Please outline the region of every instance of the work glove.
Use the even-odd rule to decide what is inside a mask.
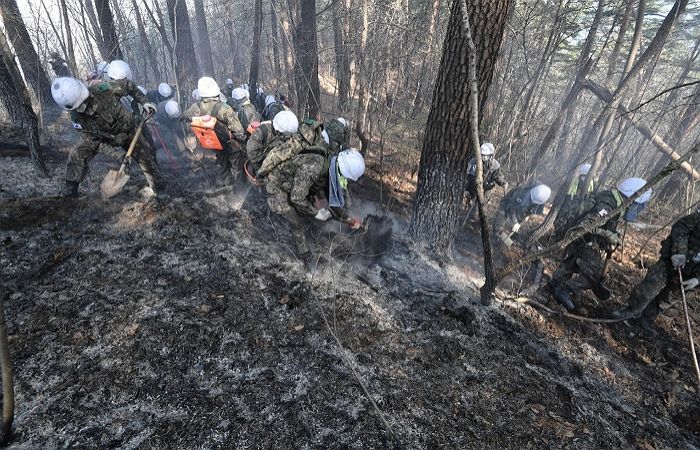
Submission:
[[[511,231],[513,232],[511,233],[518,233],[518,230],[519,232],[521,226],[519,222],[518,224],[517,221],[513,226]]]
[[[350,218],[352,219],[348,219],[347,223],[349,227],[353,230],[357,230],[361,228],[362,224],[362,223],[359,219],[355,218]]]
[[[693,278],[686,280],[682,283],[683,285],[684,290],[687,291],[691,290],[698,286],[700,282],[697,278]]]
[[[326,221],[330,219],[331,217],[331,211],[325,208],[321,208],[323,209],[319,209],[317,214],[315,215],[315,219],[319,220],[320,221]]]
[[[157,107],[154,103],[148,102],[149,103],[145,103],[143,106],[144,111],[148,114],[155,114]]]
[[[671,260],[674,270],[676,270],[684,268],[686,263],[686,256],[683,254],[675,254],[671,256]]]

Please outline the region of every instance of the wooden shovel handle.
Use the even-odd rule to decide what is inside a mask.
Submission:
[[[139,124],[129,146],[123,162],[120,168],[120,173],[124,172],[126,165],[134,150],[136,146],[138,140],[142,133],[142,130],[147,121],[152,117],[152,114],[146,114]]]

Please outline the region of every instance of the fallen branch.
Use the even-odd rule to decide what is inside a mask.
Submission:
[[[14,416],[14,411],[15,401],[13,383],[13,373],[11,361],[9,353],[9,347],[4,309],[4,305],[6,296],[6,292],[0,286],[0,368],[2,380],[2,424],[0,428],[0,446],[4,446],[8,444],[12,438],[12,427]]]
[[[623,322],[635,317],[631,316],[620,318],[593,318],[574,314],[564,311],[556,311],[535,300],[528,297],[524,297],[519,297],[502,299],[497,299],[501,302],[505,304],[513,303],[518,304],[529,304],[548,313],[565,317],[575,320],[594,323],[614,323]]]
[[[688,309],[686,297],[685,290],[683,283],[684,282],[681,269],[678,269],[679,278],[681,285],[681,289],[682,299],[686,321],[687,328],[688,334],[689,342],[698,384],[697,394],[700,395],[700,369],[695,349],[693,336]]]

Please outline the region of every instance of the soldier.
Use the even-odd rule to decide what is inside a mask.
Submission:
[[[274,95],[267,95],[265,102],[265,107],[262,113],[262,120],[273,120],[276,115],[277,114],[282,111],[288,111],[289,109],[282,103],[278,102]]]
[[[645,277],[640,284],[635,287],[628,299],[628,306],[613,313],[614,317],[619,318],[639,316],[639,324],[646,331],[652,335],[657,335],[652,325],[660,310],[660,303],[667,301],[671,288],[679,286],[678,270],[681,270],[684,279],[683,286],[686,291],[698,287],[700,275],[700,210],[696,212],[680,219],[673,225],[669,236],[662,242],[659,260],[653,265],[649,267]]]
[[[89,160],[97,154],[100,144],[104,143],[112,146],[126,148],[133,138],[137,127],[132,115],[124,109],[108,83],[104,82],[88,87],[75,78],[63,77],[55,80],[52,85],[52,96],[59,106],[70,112],[73,127],[81,133],[81,139],[78,145],[69,152],[66,169],[64,197],[77,197],[79,185],[87,174]],[[132,156],[138,161],[149,186],[141,192],[146,196],[151,197],[162,192],[164,184],[157,167],[153,145],[142,135]],[[154,112],[153,104],[143,103],[144,110]]]
[[[487,142],[481,145],[480,150],[483,166],[483,185],[484,193],[488,192],[493,189],[496,185],[503,187],[504,191],[507,191],[508,184],[500,169],[500,163],[494,158],[495,148],[492,143]],[[466,195],[468,204],[477,195],[475,178],[476,174],[476,159],[472,158],[468,164],[467,175],[467,190]]]
[[[358,220],[348,218],[344,209],[345,201],[343,190],[347,188],[347,180],[357,181],[364,173],[365,166],[363,156],[353,148],[342,152],[337,157],[319,152],[302,152],[278,164],[264,177],[266,190],[268,194],[268,205],[271,211],[286,218],[290,225],[298,257],[309,263],[311,254],[305,236],[302,221],[299,214],[325,222],[332,217],[347,223],[353,228],[359,228],[360,224]]]
[[[227,104],[220,101],[220,90],[215,80],[209,77],[203,77],[198,80],[197,92],[201,99],[190,106],[184,114],[184,119],[191,122],[194,117],[210,116],[215,118],[217,122],[215,132],[223,149],[215,152],[217,161],[220,166],[221,183],[225,185],[231,185],[239,179],[242,172],[245,156],[242,150],[242,145],[245,141],[247,136],[234,110]]]
[[[256,110],[261,111],[264,109],[266,96],[265,95],[264,89],[262,85],[258,85],[256,94],[252,101],[253,105],[255,106]]]
[[[227,98],[231,98],[231,94],[233,89],[234,89],[234,83],[232,79],[228,78],[225,80],[224,94]]]
[[[260,117],[254,105],[250,101],[245,90],[241,88],[234,88],[230,96],[231,100],[230,104],[238,114],[239,119],[243,128],[246,132],[248,136],[252,135],[257,125],[253,124],[260,121]]]
[[[148,90],[146,94],[150,102],[157,104],[170,100],[173,96],[173,91],[170,85],[166,83],[160,83],[157,89]]]
[[[628,178],[622,182],[615,188],[600,192],[595,197],[594,206],[580,217],[576,219],[576,225],[570,228],[590,228],[591,224],[603,217],[610,217],[605,224],[592,230],[581,238],[573,242],[566,248],[565,257],[561,264],[553,274],[550,285],[557,300],[569,311],[574,310],[576,306],[573,296],[575,290],[591,289],[598,299],[607,300],[610,296],[610,291],[603,283],[603,269],[605,264],[600,253],[605,252],[608,259],[620,243],[620,238],[617,232],[617,226],[621,215],[610,216],[611,212],[623,204],[624,200],[643,188],[646,183],[642,178]],[[651,197],[651,189],[636,199],[624,214],[624,221],[633,222]],[[581,282],[575,286],[569,282],[574,274],[580,274]]]
[[[337,154],[341,151],[349,146],[350,138],[350,129],[347,120],[339,116],[337,119],[332,119],[324,124],[324,138],[330,149],[333,154]]]
[[[105,61],[100,61],[102,62],[98,63],[94,70],[91,71],[87,78],[88,86],[92,84],[96,84],[105,80],[106,76],[107,69],[109,64]]]
[[[183,124],[181,120],[182,113],[178,103],[174,100],[168,100],[158,104],[157,108],[156,117],[159,125],[168,132],[163,134],[175,147],[181,153],[185,151],[184,139],[185,135],[183,128]]]
[[[494,221],[494,235],[499,236],[502,242],[508,246],[512,245],[511,237],[520,231],[521,223],[528,220],[531,215],[543,215],[544,206],[551,196],[551,189],[546,185],[538,183],[534,183],[513,190],[507,193],[501,201],[498,212]]]

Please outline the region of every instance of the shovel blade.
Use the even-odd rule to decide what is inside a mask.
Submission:
[[[121,170],[110,170],[101,183],[101,192],[104,200],[108,199],[120,193],[129,180],[129,175]]]

